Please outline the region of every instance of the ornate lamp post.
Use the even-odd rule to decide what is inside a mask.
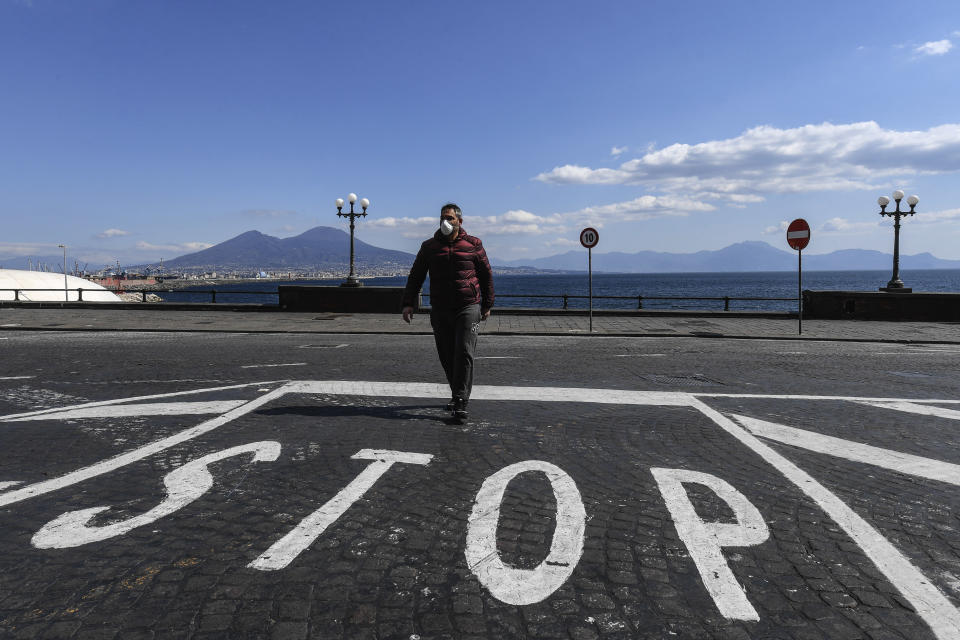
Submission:
[[[886,206],[890,203],[890,198],[883,196],[879,197],[877,201],[881,208],[880,215],[885,216],[893,216],[895,221],[894,225],[895,235],[893,259],[893,274],[886,287],[880,288],[880,291],[909,293],[913,289],[905,287],[899,276],[899,244],[900,220],[901,216],[915,215],[915,207],[919,201],[918,195],[911,195],[907,200],[910,211],[900,211],[900,205],[905,193],[901,190],[896,190],[891,194],[896,204],[896,210],[892,212],[886,212]]]
[[[354,205],[357,201],[357,194],[351,193],[347,196],[350,204],[350,213],[342,213],[342,208],[344,205],[344,200],[339,198],[336,200],[337,214],[340,217],[350,218],[350,270],[346,280],[340,286],[351,287],[357,287],[362,286],[362,282],[356,277],[354,266],[354,233],[355,225],[354,221],[356,217],[367,216],[366,211],[370,203],[368,199],[364,198],[360,200],[360,206],[364,209],[362,213],[354,213]]]

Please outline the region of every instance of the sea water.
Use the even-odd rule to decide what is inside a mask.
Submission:
[[[729,310],[795,311],[799,277],[796,272],[744,272],[739,273],[659,273],[625,274],[597,273],[593,274],[593,307],[599,309],[635,309],[641,304],[644,309],[724,309],[725,300],[704,299],[730,297]],[[588,273],[559,274],[495,275],[494,280],[497,298],[495,307],[550,308],[561,309],[564,303],[563,296],[588,296]],[[277,304],[277,284],[320,285],[339,285],[343,279],[329,280],[306,280],[250,282],[230,284],[204,285],[159,295],[167,301],[210,302],[210,289],[217,290],[217,302]],[[891,271],[809,271],[802,274],[802,289],[876,291],[890,280]],[[960,292],[960,270],[910,270],[901,272],[901,280],[914,291]],[[404,286],[406,277],[399,276],[363,279],[366,286]],[[567,297],[567,308],[587,308],[589,301],[585,298]],[[785,298],[785,300],[737,300],[737,298]],[[258,290],[264,294],[233,293]],[[424,287],[424,294],[429,293],[429,280]],[[429,296],[424,295],[424,303],[429,305]],[[686,300],[654,298],[692,298]],[[604,297],[618,295],[621,299]]]

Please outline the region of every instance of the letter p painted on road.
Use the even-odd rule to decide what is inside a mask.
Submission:
[[[651,468],[651,472],[657,482],[678,533],[695,563],[706,588],[723,616],[732,619],[757,621],[759,617],[722,554],[723,547],[759,545],[768,539],[769,531],[760,513],[748,499],[727,482],[711,474],[680,469]],[[698,516],[683,483],[695,483],[708,487],[732,509],[736,518],[736,524],[705,522]]]

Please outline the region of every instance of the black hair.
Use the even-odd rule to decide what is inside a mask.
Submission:
[[[452,210],[456,214],[457,218],[462,220],[462,212],[459,206],[455,203],[449,202],[441,207],[440,213],[442,218],[443,213],[448,210]]]

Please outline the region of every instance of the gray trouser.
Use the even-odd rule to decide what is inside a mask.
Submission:
[[[475,304],[456,310],[432,309],[430,318],[439,358],[450,387],[452,397],[468,400],[471,393],[473,378],[473,362],[480,321],[480,306]]]

